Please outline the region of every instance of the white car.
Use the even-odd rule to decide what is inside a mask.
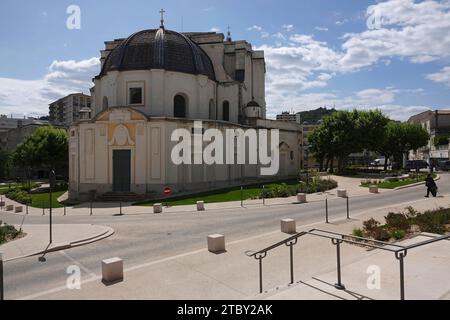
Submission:
[[[371,164],[371,166],[384,166],[386,161],[385,159],[375,159]]]

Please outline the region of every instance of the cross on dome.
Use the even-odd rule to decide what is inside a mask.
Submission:
[[[167,12],[163,9],[161,9],[159,13],[161,14],[161,23],[160,27],[163,28],[164,28],[164,13],[165,13]]]

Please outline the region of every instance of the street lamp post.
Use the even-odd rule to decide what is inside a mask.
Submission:
[[[0,252],[0,300],[4,300],[4,289],[3,272],[3,254],[4,253]]]
[[[52,236],[52,190],[55,183],[56,177],[55,171],[53,170],[51,170],[49,176],[49,221],[50,239],[50,243],[51,245],[53,241]]]
[[[304,147],[305,159],[306,178],[306,183],[308,189],[309,187],[309,161],[310,147],[312,146],[308,145]]]

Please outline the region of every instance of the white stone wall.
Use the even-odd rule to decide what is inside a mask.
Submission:
[[[110,72],[101,79],[95,79],[95,115],[102,111],[103,99],[107,96],[109,107],[119,107],[128,106],[128,88],[131,83],[142,83],[144,86],[144,104],[135,108],[150,116],[157,117],[173,117],[173,113],[174,97],[178,94],[183,95],[187,101],[187,117],[193,119],[209,119],[209,106],[210,100],[216,101],[216,83],[205,76],[201,75],[196,75],[160,70],[137,70],[139,71]]]
[[[230,122],[239,123],[239,114],[245,115],[245,107],[252,99],[252,95],[261,108],[261,118],[266,118],[265,83],[265,68],[264,51],[253,51],[251,44],[245,41],[224,42],[224,35],[212,33],[196,33],[187,35],[207,53],[213,64],[217,82],[211,81],[208,77],[160,70],[116,71],[110,72],[100,79],[95,79],[95,98],[93,102],[95,109],[94,115],[102,111],[104,97],[107,98],[109,107],[128,106],[127,95],[127,82],[145,82],[145,102],[143,107],[137,107],[150,116],[158,116],[173,117],[173,99],[176,94],[181,93],[188,98],[188,109],[187,117],[193,119],[210,119],[210,100],[214,101],[216,114],[212,117],[223,121],[223,101],[230,101]],[[245,70],[245,80],[242,84],[234,79],[236,70]],[[117,42],[108,42],[106,49],[111,50]]]
[[[186,128],[190,133],[194,124],[192,120],[173,120],[162,118],[153,118],[149,121],[143,116],[135,113],[132,118],[131,109],[123,108],[116,108],[104,113],[100,114],[98,120],[82,122],[70,129],[70,164],[69,168],[70,192],[71,198],[76,198],[95,189],[99,195],[113,190],[113,150],[127,149],[131,151],[131,192],[142,194],[151,192],[161,194],[164,186],[170,186],[176,191],[209,190],[215,188],[238,185],[243,181],[248,182],[261,178],[259,165],[191,165],[175,165],[171,160],[172,149],[178,142],[171,142],[171,133],[178,128]],[[300,169],[300,155],[301,133],[300,127],[283,122],[271,121],[261,121],[257,127],[273,129],[281,126],[280,137],[280,170],[277,176],[263,178],[277,179],[297,176]],[[115,140],[115,128],[120,125],[135,128],[128,132],[131,140],[122,145],[116,145]],[[245,127],[214,121],[207,121],[203,123],[205,129],[216,128],[223,132],[227,129],[249,129]]]

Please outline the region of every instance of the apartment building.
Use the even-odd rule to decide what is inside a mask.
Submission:
[[[49,119],[51,124],[55,125],[68,127],[80,119],[80,110],[87,108],[91,109],[91,97],[82,93],[74,93],[60,99],[54,102],[49,105]]]

